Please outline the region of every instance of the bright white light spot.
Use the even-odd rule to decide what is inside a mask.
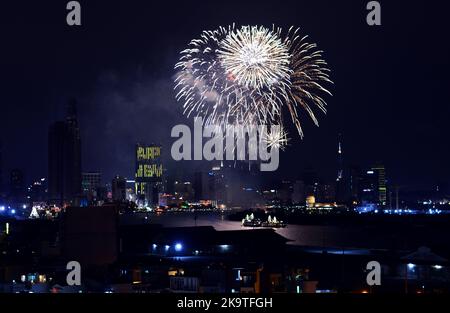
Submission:
[[[175,250],[179,252],[180,251],[181,251],[183,247],[181,243],[176,243],[175,246]]]

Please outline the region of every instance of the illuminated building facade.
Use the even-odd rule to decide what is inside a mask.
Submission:
[[[377,179],[377,183],[378,201],[380,205],[386,205],[387,199],[387,193],[386,180],[385,169],[384,165],[380,164],[375,165],[372,169],[376,175]]]
[[[387,197],[387,190],[386,183],[385,170],[384,166],[379,164],[363,172],[360,177],[359,184],[360,191],[359,194],[360,201],[368,203],[372,203],[384,206],[386,205]]]
[[[138,203],[144,205],[149,205],[149,206],[158,204],[158,195],[162,188],[163,176],[163,167],[161,159],[161,145],[146,145],[138,143],[135,150],[136,155],[135,170],[135,187]]]
[[[377,203],[378,201],[377,182],[377,177],[372,169],[371,169],[364,171],[361,176],[360,183],[360,193],[359,197],[361,202],[366,203]]]

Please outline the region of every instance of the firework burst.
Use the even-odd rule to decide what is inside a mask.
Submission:
[[[277,127],[272,127],[272,129],[265,133],[263,139],[268,148],[275,148],[284,150],[285,146],[287,145],[289,140],[287,134],[287,133],[284,128],[283,128],[278,125],[274,125]]]
[[[278,125],[282,128],[278,134],[271,134],[266,138],[269,145],[282,147],[286,145],[287,139],[283,124],[283,109],[285,106],[301,138],[303,134],[300,122],[300,112],[306,111],[315,124],[319,125],[315,113],[316,108],[326,114],[326,103],[322,95],[331,93],[323,86],[331,82],[326,62],[322,58],[322,53],[315,45],[307,42],[307,36],[300,36],[298,29],[291,28],[284,36],[281,28],[267,28],[260,26],[245,26],[238,28],[231,25],[212,31],[204,31],[199,38],[191,41],[187,49],[182,51],[180,60],[175,67],[178,71],[175,81],[176,98],[183,103],[184,113],[188,116],[192,115],[202,117],[206,125],[216,124],[253,125]]]
[[[290,57],[287,46],[282,41],[277,34],[264,27],[251,26],[244,26],[240,30],[231,32],[226,37],[220,44],[220,48],[217,52],[218,57],[225,71],[231,75],[238,84],[246,88],[261,91],[273,88],[277,85],[282,85],[287,88],[291,71],[289,67]]]

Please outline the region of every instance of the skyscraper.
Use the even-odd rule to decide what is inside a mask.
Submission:
[[[0,199],[2,198],[3,194],[3,170],[2,153],[2,143],[0,140]]]
[[[81,194],[81,143],[77,118],[76,104],[76,100],[70,100],[68,105],[66,117],[65,121],[58,121],[49,127],[48,142],[49,202],[63,206],[66,205],[74,204]]]
[[[372,168],[377,177],[377,183],[378,201],[380,205],[386,205],[387,199],[387,192],[386,181],[385,168],[383,164],[379,163],[373,167]]]
[[[126,200],[126,179],[122,177],[118,176],[116,176],[112,181],[112,197],[114,201],[117,201],[122,202]]]
[[[369,169],[362,172],[361,174],[359,186],[360,190],[359,191],[359,197],[361,202],[366,203],[370,203],[374,204],[378,203],[378,189],[377,187],[378,183],[377,176],[373,170]]]
[[[158,194],[161,190],[163,185],[163,168],[161,160],[161,145],[146,145],[138,143],[135,151],[136,155],[135,168],[135,188],[139,203],[145,206],[158,204]]]
[[[102,175],[100,172],[83,172],[82,175],[82,188],[83,196],[87,198],[89,202],[90,201],[91,201],[95,198],[97,198],[97,192],[99,187],[101,187],[101,183]]]
[[[32,202],[38,202],[36,203],[45,202],[47,199],[47,179],[45,178],[41,178],[41,179],[34,181],[30,187],[28,189],[28,194],[31,201]]]
[[[383,164],[378,164],[365,171],[361,174],[360,185],[359,184],[360,192],[359,198],[360,196],[361,201],[366,202],[377,204],[382,206],[386,206],[387,197],[387,193],[385,173],[385,168]]]
[[[292,201],[294,205],[295,204],[304,203],[305,197],[305,185],[303,181],[301,180],[296,180],[293,185]]]
[[[15,203],[19,203],[23,201],[24,201],[25,193],[25,187],[24,176],[23,172],[19,169],[13,169],[10,174],[10,196],[11,200]]]
[[[353,205],[355,205],[359,203],[361,199],[360,198],[360,194],[361,174],[361,169],[358,167],[351,167],[350,170],[350,174],[349,179],[350,177],[350,184],[349,182],[350,188],[350,201],[351,199]]]

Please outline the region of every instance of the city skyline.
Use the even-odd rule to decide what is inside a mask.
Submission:
[[[174,65],[180,51],[195,33],[222,24],[276,23],[282,26],[299,25],[316,40],[325,53],[335,82],[328,108],[328,115],[319,117],[320,127],[316,128],[304,115],[300,117],[306,135],[302,141],[292,135],[289,150],[280,154],[280,168],[276,173],[281,179],[292,173],[292,164],[299,168],[317,168],[326,179],[332,179],[336,170],[335,153],[338,132],[343,135],[346,165],[368,166],[381,160],[389,170],[392,183],[427,189],[448,180],[450,168],[446,163],[448,152],[446,117],[449,111],[448,77],[444,74],[450,65],[444,61],[450,46],[439,39],[443,30],[442,19],[429,17],[440,12],[430,8],[421,11],[418,7],[387,4],[383,24],[380,29],[368,28],[364,21],[364,7],[348,3],[339,5],[323,1],[319,3],[290,3],[278,6],[276,10],[266,10],[270,4],[242,4],[238,11],[232,2],[219,12],[209,5],[168,7],[164,5],[158,9],[179,22],[172,24],[142,3],[122,12],[120,5],[111,4],[109,15],[101,14],[103,8],[97,4],[86,4],[85,22],[77,31],[66,26],[54,27],[61,22],[51,14],[59,9],[45,4],[31,5],[30,10],[22,11],[13,4],[7,4],[12,14],[2,21],[17,26],[17,32],[29,41],[18,41],[12,32],[5,39],[12,44],[4,50],[6,80],[0,120],[4,175],[14,168],[22,168],[28,181],[47,174],[46,134],[48,125],[62,118],[68,98],[77,97],[79,105],[79,120],[82,142],[83,171],[100,171],[107,177],[132,175],[133,146],[138,142],[158,142],[167,147],[171,145],[170,130],[175,124],[187,122],[174,98],[173,85]],[[434,58],[426,69],[421,65],[428,48],[420,46],[411,51],[416,36],[435,43]],[[37,45],[32,36],[45,32],[44,44]],[[423,28],[421,19],[407,19],[405,12],[413,16],[422,16],[427,22]],[[395,51],[408,51],[399,61]],[[317,27],[317,20],[328,21],[323,27]],[[33,23],[33,29],[26,33],[28,23]],[[186,163],[173,163],[175,167],[185,167]],[[412,77],[426,77],[432,78],[418,81]],[[178,28],[180,23],[187,23],[188,27]],[[33,163],[27,159],[33,152]],[[320,10],[325,3],[329,10]],[[120,23],[115,23],[115,17],[120,17]],[[355,14],[359,7],[362,14]],[[23,88],[30,92],[20,93]],[[196,16],[207,16],[200,20]]]
[[[0,102],[0,295],[22,304],[21,297],[49,301],[63,293],[77,294],[76,303],[105,298],[116,308],[117,299],[125,299],[127,309],[141,300],[170,309],[242,309],[303,308],[304,294],[318,294],[318,301],[336,309],[335,299],[380,299],[386,295],[416,305],[418,299],[450,293],[450,87],[450,47],[447,22],[450,3],[415,5],[411,2],[306,0],[266,1],[248,0],[177,2],[68,0],[63,2],[23,1],[2,4],[2,31]],[[104,294],[141,294],[131,299]]]

